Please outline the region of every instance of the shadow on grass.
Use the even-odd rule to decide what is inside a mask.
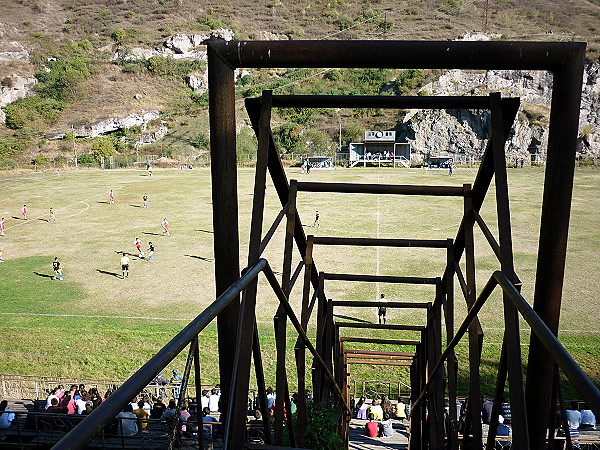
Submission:
[[[140,208],[143,206],[139,205],[130,204],[129,206],[132,207],[136,208]]]
[[[343,319],[350,320],[362,323],[373,323],[371,322],[366,320],[344,315],[334,314],[334,317]]]
[[[125,256],[133,257],[139,259],[144,259],[139,257],[137,254],[133,254],[128,252],[120,251],[115,251],[115,253]]]
[[[194,231],[200,232],[212,234],[214,234],[214,232],[209,230],[205,230],[199,229]]]
[[[162,236],[162,234],[160,233],[144,232],[141,234],[147,235],[158,236]]]
[[[40,218],[36,219],[39,220],[43,222],[49,222],[48,219]]]
[[[106,201],[99,201],[96,203],[105,204],[110,204],[110,202]]]
[[[214,258],[207,258],[199,256],[193,255],[183,255],[187,257],[188,257],[202,260],[208,262],[214,263]]]
[[[110,275],[117,278],[121,278],[121,275],[117,273],[113,272],[106,271],[99,269],[97,269],[97,273],[98,272],[102,274]]]
[[[52,275],[36,272],[34,271],[33,273],[38,276],[46,278],[50,278],[50,279],[54,276]]]
[[[27,220],[20,217],[16,216],[12,216],[13,219],[20,220]]]

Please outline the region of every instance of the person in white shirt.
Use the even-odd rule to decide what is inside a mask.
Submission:
[[[209,392],[208,390],[204,390],[202,391],[201,404],[201,409],[202,411],[205,407],[209,407]]]
[[[123,436],[130,436],[134,435],[138,433],[138,422],[137,417],[132,411],[131,404],[128,404],[125,409],[125,411],[119,413],[116,417],[119,421],[117,429],[117,434]]]
[[[218,412],[219,410],[219,405],[220,395],[218,395],[217,390],[213,388],[211,391],[211,394],[209,398],[209,405],[210,412]]]
[[[53,389],[48,397],[47,397],[45,409],[46,409],[51,406],[52,402],[52,399],[55,398],[60,401],[60,400],[57,394],[58,394],[59,387],[57,387]]]

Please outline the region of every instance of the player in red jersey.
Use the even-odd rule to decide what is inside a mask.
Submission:
[[[167,234],[170,238],[170,233],[168,228],[169,226],[169,224],[166,218],[164,218],[162,222],[163,232],[163,234]]]

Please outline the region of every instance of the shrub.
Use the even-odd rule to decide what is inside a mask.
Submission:
[[[45,166],[50,165],[51,162],[48,156],[44,154],[39,154],[32,160],[32,164],[36,166]]]
[[[96,163],[96,159],[94,157],[91,153],[81,153],[83,154],[78,155],[77,159],[79,164],[94,164]]]
[[[12,137],[4,136],[0,136],[0,160],[5,160],[5,159],[14,155],[22,151],[24,147],[23,143]]]
[[[407,69],[402,71],[401,71],[396,80],[393,87],[394,93],[397,95],[402,95],[408,92],[412,91],[416,89],[420,86],[423,81],[423,69]]]
[[[307,402],[307,416],[306,437],[306,444],[307,448],[311,448],[327,450],[332,450],[341,448],[342,444],[342,439],[335,433],[338,422],[335,411],[319,403]]]
[[[12,129],[22,129],[28,126],[32,126],[37,122],[42,122],[49,125],[55,123],[66,106],[64,102],[50,98],[45,98],[39,95],[35,95],[20,99],[6,106],[4,109],[6,116],[6,126]]]
[[[69,56],[46,62],[46,69],[39,70],[35,75],[39,82],[35,89],[44,97],[51,98],[58,101],[65,101],[74,100],[83,95],[82,83],[92,75],[88,67],[86,58],[79,56],[67,57]]]

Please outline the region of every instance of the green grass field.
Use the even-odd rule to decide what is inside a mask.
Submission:
[[[82,377],[121,380],[127,378],[187,323],[215,299],[210,171],[204,168],[195,170],[157,169],[151,178],[142,170],[87,170],[39,173],[2,173],[0,180],[0,213],[6,218],[6,234],[0,240],[5,262],[0,265],[0,296],[3,325],[0,329],[1,373],[40,376]],[[462,200],[454,198],[299,193],[298,206],[307,234],[330,236],[418,238],[454,238],[463,211]],[[560,334],[561,340],[596,383],[600,383],[599,274],[600,234],[597,227],[600,214],[600,172],[582,169],[576,172]],[[446,254],[440,250],[388,249],[337,247],[316,247],[315,260],[319,271],[414,276],[442,276]],[[543,169],[509,169],[516,272],[523,281],[523,295],[532,303],[543,181]],[[291,167],[287,177],[305,180],[374,183],[457,185],[474,182],[475,169],[459,168],[451,179],[445,171],[358,168],[303,174]],[[434,287],[334,282],[326,283],[327,298],[346,300],[374,300],[382,291],[390,301],[433,301]],[[485,333],[483,379],[492,391],[502,335],[501,299],[497,292],[484,308],[480,317]],[[262,280],[260,286],[257,312],[268,381],[274,382],[274,345],[272,320],[277,304]],[[247,253],[254,171],[239,169],[240,266],[244,267]],[[203,383],[218,382],[216,328],[213,324],[201,334]],[[477,284],[480,289],[499,265],[480,231],[476,229]],[[392,379],[406,378],[408,370],[358,366],[352,370],[355,378]],[[281,271],[283,246],[283,225],[264,254],[275,271]],[[335,314],[376,323],[376,308],[342,309]],[[388,312],[389,323],[424,324],[424,317],[414,312]],[[269,184],[264,229],[268,228],[280,209],[274,190]],[[133,242],[139,236],[146,252],[150,240],[156,245],[155,260],[138,260]],[[493,188],[481,211],[492,230],[496,229]],[[120,252],[132,253],[131,272],[127,280],[120,277]],[[56,255],[64,266],[64,281],[52,281],[52,261]],[[298,282],[292,293],[292,303],[298,307],[302,289]],[[466,310],[457,285],[457,319]],[[161,220],[168,218],[172,237],[162,235]],[[383,337],[384,333],[355,330],[352,335]],[[315,210],[321,211],[321,229],[312,229]],[[47,223],[49,207],[54,207],[57,223]],[[522,340],[523,355],[527,355],[528,333],[525,328]],[[29,207],[29,220],[20,219],[23,203]],[[108,205],[108,190],[115,191],[116,205]],[[183,354],[168,369],[184,367]],[[149,195],[149,209],[142,208],[142,195]],[[461,385],[467,384],[464,363],[461,367]],[[296,337],[290,326],[288,334],[291,348]],[[458,352],[466,356],[466,341]],[[300,261],[296,254],[293,267]]]

